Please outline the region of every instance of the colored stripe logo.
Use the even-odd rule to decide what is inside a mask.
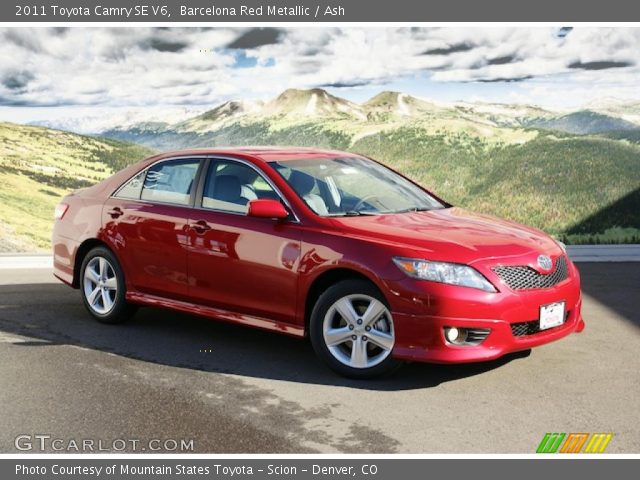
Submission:
[[[546,433],[543,438],[538,447],[535,453],[562,453],[566,454],[579,453],[593,453],[591,454],[603,453],[613,437],[613,433],[575,433]]]
[[[597,433],[592,436],[590,440],[585,449],[585,453],[603,453],[613,436],[613,433]]]

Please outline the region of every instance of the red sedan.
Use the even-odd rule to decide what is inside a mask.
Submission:
[[[158,155],[131,166],[92,187],[67,195],[57,207],[53,239],[55,276],[80,291],[87,310],[102,323],[118,323],[129,317],[138,305],[157,306],[302,337],[308,336],[318,356],[338,373],[353,377],[372,377],[394,369],[402,360],[443,363],[484,361],[553,341],[583,329],[579,273],[561,244],[538,230],[454,207],[400,174],[370,159],[350,153],[293,148],[238,148],[221,150],[189,150]]]

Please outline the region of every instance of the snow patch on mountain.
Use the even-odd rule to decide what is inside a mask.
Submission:
[[[410,115],[410,110],[408,106],[405,101],[405,99],[409,97],[408,96],[407,94],[402,93],[397,96],[398,112],[401,115],[405,116]]]
[[[194,117],[202,113],[204,109],[176,107],[157,109],[107,109],[99,114],[88,115],[84,113],[46,120],[37,120],[29,123],[33,125],[83,134],[99,134],[103,132],[114,130],[126,130],[145,125],[149,126],[172,125]]]
[[[309,115],[313,115],[316,113],[316,109],[318,101],[318,97],[316,93],[313,93],[309,99],[309,100],[305,109],[305,113]]]

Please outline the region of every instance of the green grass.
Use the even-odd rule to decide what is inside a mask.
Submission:
[[[49,249],[54,207],[62,196],[76,189],[93,185],[121,168],[150,154],[147,148],[111,140],[93,138],[44,128],[0,123],[0,202],[3,207],[0,211],[0,250],[3,244],[26,251]]]
[[[622,244],[640,244],[640,229],[636,228],[630,228],[612,227],[602,232],[591,234],[562,234],[558,236],[560,240],[567,244]]]

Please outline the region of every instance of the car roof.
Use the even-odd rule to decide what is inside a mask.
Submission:
[[[196,155],[257,157],[267,162],[320,158],[330,158],[350,156],[354,156],[356,154],[334,150],[300,147],[284,147],[276,146],[272,147],[258,146],[247,146],[245,147],[213,148],[190,149],[165,152],[155,157],[158,158],[167,158],[171,157]]]

